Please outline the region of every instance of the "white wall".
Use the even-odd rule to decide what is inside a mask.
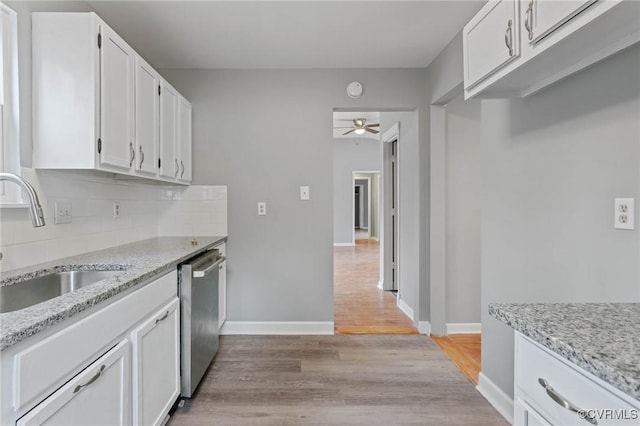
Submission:
[[[333,321],[333,161],[332,112],[336,107],[375,110],[381,107],[424,107],[424,69],[344,70],[317,70],[165,70],[161,72],[193,104],[194,178],[197,184],[228,184],[229,229],[228,256],[234,260],[234,268],[228,272],[228,299],[229,321]],[[355,79],[365,86],[364,95],[358,99],[350,99],[345,92],[346,85]],[[300,185],[310,185],[310,201],[299,201]],[[255,205],[260,201],[267,202],[267,216],[258,216]],[[412,199],[420,200],[419,183],[414,183]],[[417,223],[412,232],[419,232]]]
[[[373,171],[380,170],[381,162],[379,141],[367,138],[352,139],[333,139],[333,232],[334,244],[348,244],[352,243],[353,232],[352,228],[353,224],[352,213],[353,205],[353,171]]]
[[[446,104],[445,189],[446,211],[446,323],[480,323],[480,253],[482,152],[480,134],[480,100],[464,101],[462,94]]]
[[[640,300],[639,282],[640,232],[613,230],[613,197],[638,197],[640,190],[640,46],[636,45],[527,99],[482,101],[483,182],[482,234],[482,371],[509,395],[513,394],[513,331],[487,314],[487,305],[491,302],[636,302]]]

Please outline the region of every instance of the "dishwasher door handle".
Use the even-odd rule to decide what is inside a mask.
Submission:
[[[213,270],[217,268],[217,266],[224,262],[227,258],[224,256],[220,256],[216,258],[216,261],[209,266],[202,270],[194,270],[192,274],[193,278],[201,278],[203,277]]]

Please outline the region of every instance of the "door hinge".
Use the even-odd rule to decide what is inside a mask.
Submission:
[[[101,48],[102,42],[102,37],[100,33],[97,36],[97,42],[98,48]]]
[[[160,97],[161,93],[161,87],[159,84],[158,89],[158,94]]]
[[[98,140],[98,152],[100,155],[102,148],[102,143],[100,137]]]
[[[161,168],[161,158],[158,158],[158,168]]]

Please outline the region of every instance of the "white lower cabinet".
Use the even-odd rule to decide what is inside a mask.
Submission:
[[[17,422],[17,426],[54,425],[66,426],[71,425],[81,425],[85,426],[94,425],[129,425],[131,421],[130,410],[131,393],[130,378],[130,342],[125,339],[97,360],[37,406]]]
[[[133,425],[161,425],[166,417],[169,410],[179,395],[180,389],[180,382],[179,371],[180,367],[179,346],[179,301],[177,298],[162,308],[132,332],[133,350],[133,387],[135,395],[133,406]]]
[[[0,385],[0,424],[81,426],[94,425],[162,425],[179,394],[180,365],[179,350],[179,300],[177,296],[177,272],[174,270],[109,303],[103,302],[78,320],[73,318],[56,325],[55,329],[21,342],[1,352]]]
[[[627,417],[637,415],[640,409],[640,401],[636,400],[591,374],[519,333],[516,333],[515,358],[514,424],[531,426],[536,425],[621,425],[638,424],[638,419]]]

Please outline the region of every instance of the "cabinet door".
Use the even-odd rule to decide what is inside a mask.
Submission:
[[[550,423],[545,420],[544,418],[525,402],[519,399],[517,399],[514,406],[514,424],[520,426],[550,426]]]
[[[158,169],[157,164],[158,155],[157,151],[159,142],[159,77],[155,70],[141,58],[138,56],[136,59],[135,78],[136,77],[135,100],[135,127],[136,159],[135,163],[136,171],[140,173],[153,175],[157,173]]]
[[[178,143],[180,170],[179,177],[180,181],[190,182],[192,179],[192,123],[192,108],[190,103],[184,98],[180,96],[179,98],[178,117]]]
[[[177,123],[178,93],[167,83],[161,80],[160,105],[160,162],[159,173],[161,177],[174,179],[178,177],[179,170],[179,166],[176,149],[177,131]]]
[[[180,386],[179,327],[179,301],[177,298],[161,309],[132,333],[134,348],[133,387],[135,396],[133,406],[133,425],[160,425],[167,415],[169,410],[179,395]]]
[[[219,265],[219,302],[218,300],[219,306],[218,314],[219,318],[219,329],[221,329],[226,319],[226,274],[227,262],[225,261]],[[222,244],[218,249],[219,249],[221,255],[226,257],[226,244]]]
[[[122,169],[131,169],[134,161],[135,149],[133,142],[134,92],[134,67],[135,53],[120,37],[107,26],[102,24],[100,29],[101,33],[100,92],[101,121],[100,128],[101,147],[100,152],[100,165]]]
[[[85,426],[94,425],[129,425],[131,416],[130,407],[131,394],[130,381],[130,362],[129,358],[130,344],[128,340],[124,340],[114,347],[20,419],[17,423],[18,426],[51,425],[81,425]]]
[[[464,59],[464,88],[471,87],[520,56],[519,33],[519,1],[513,0],[490,0],[463,29]]]
[[[554,1],[534,0],[525,0],[526,8],[523,13],[524,25],[524,35],[530,43],[535,44],[566,22],[581,12],[597,0],[558,0]]]

